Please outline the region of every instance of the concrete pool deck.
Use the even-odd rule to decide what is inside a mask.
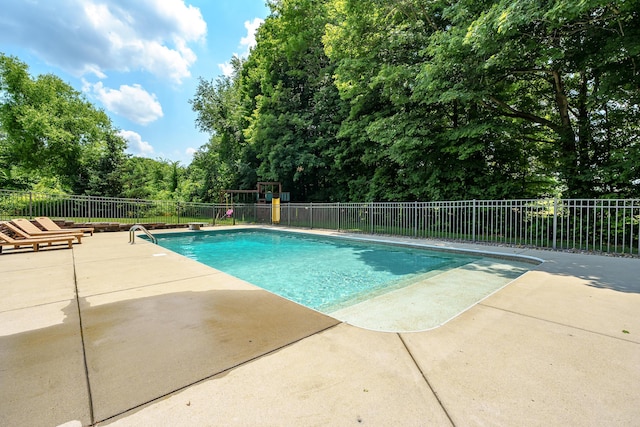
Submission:
[[[98,233],[70,249],[4,250],[0,262],[0,426],[98,425],[102,426],[177,425],[203,426],[232,425],[460,425],[581,425],[637,425],[640,414],[640,259],[623,258],[431,241],[435,245],[534,256],[546,261],[441,327],[426,332],[398,333],[375,332],[342,323],[140,239],[128,246],[128,233]]]

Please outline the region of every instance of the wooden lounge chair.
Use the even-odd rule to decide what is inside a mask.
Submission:
[[[70,235],[65,236],[61,235],[39,238],[19,239],[15,239],[0,231],[0,253],[2,253],[2,246],[13,246],[14,248],[18,248],[22,246],[32,246],[34,251],[38,252],[40,245],[46,245],[50,246],[54,243],[62,242],[66,242],[69,248],[72,248],[72,243],[75,237]]]
[[[38,217],[34,219],[44,230],[49,231],[81,231],[84,233],[90,233],[90,235],[93,235],[95,229],[90,227],[72,228],[62,228],[52,220],[48,217]]]
[[[71,236],[77,239],[78,243],[81,243],[83,232],[79,231],[63,232],[58,232],[42,231],[28,220],[26,219],[16,219],[4,223],[4,225],[17,235],[23,238],[35,238],[61,236]]]

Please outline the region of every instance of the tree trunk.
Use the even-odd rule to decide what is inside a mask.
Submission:
[[[560,141],[560,151],[559,156],[561,163],[560,169],[568,187],[566,196],[571,198],[578,197],[584,197],[580,176],[580,167],[577,155],[576,135],[572,126],[569,110],[569,103],[566,95],[563,81],[559,71],[553,70],[551,73],[553,86],[555,94],[555,100],[560,119],[560,126],[558,130]]]

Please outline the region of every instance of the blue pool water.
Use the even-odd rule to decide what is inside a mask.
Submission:
[[[238,231],[203,231],[191,233],[155,234],[159,245],[294,301],[317,310],[328,312],[363,300],[372,296],[410,284],[413,278],[458,267],[476,261],[478,257],[336,238],[324,237],[297,233],[247,229]]]

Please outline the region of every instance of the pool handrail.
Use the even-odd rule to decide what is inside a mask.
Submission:
[[[154,244],[157,244],[157,239],[141,224],[134,224],[129,230],[129,244],[134,244],[135,242],[135,231],[139,230],[144,232],[150,239]]]

